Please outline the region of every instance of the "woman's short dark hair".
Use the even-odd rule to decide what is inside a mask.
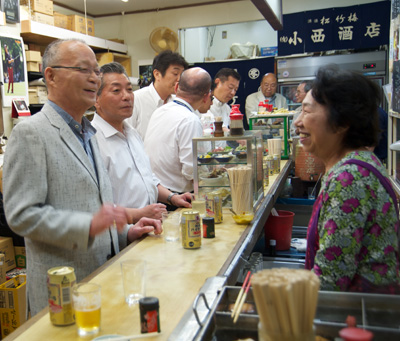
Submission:
[[[317,74],[312,86],[312,96],[318,103],[327,107],[329,113],[328,122],[334,131],[340,128],[348,128],[343,140],[344,147],[351,148],[356,148],[368,146],[376,146],[378,142],[379,129],[378,108],[381,99],[380,90],[377,84],[363,75],[354,72],[341,70],[335,65],[329,65],[318,70]]]

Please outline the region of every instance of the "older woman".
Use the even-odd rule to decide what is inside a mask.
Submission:
[[[308,244],[306,258],[306,268],[311,269],[320,277],[322,290],[391,293],[400,293],[399,262],[399,249],[397,200],[386,174],[386,170],[375,155],[366,146],[376,146],[379,134],[377,109],[379,101],[379,91],[376,85],[365,77],[355,73],[338,70],[334,65],[319,70],[312,88],[307,94],[302,104],[303,110],[295,122],[304,150],[320,158],[325,163],[326,173],[322,180],[320,193],[315,203],[308,230]]]

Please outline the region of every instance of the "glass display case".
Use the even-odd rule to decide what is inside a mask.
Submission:
[[[249,117],[249,129],[252,131],[261,131],[264,145],[265,149],[268,148],[267,144],[267,140],[274,138],[281,137],[283,141],[282,148],[281,159],[288,159],[290,152],[289,142],[288,141],[290,137],[290,126],[295,112],[290,112],[283,114],[260,114]],[[275,123],[278,119],[282,119],[280,123]]]
[[[253,208],[255,208],[262,199],[264,195],[263,186],[263,144],[261,131],[245,131],[245,135],[237,136],[211,137],[205,137],[193,138],[194,189],[195,195],[202,197],[209,192],[220,190],[221,196],[223,200],[222,207],[232,207],[230,184],[228,176],[228,170],[234,167],[247,166],[251,168],[252,176],[252,190]]]

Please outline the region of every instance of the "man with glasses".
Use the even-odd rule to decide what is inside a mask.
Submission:
[[[276,93],[277,89],[277,79],[274,73],[268,73],[263,76],[260,84],[260,88],[258,92],[248,95],[246,99],[245,107],[246,117],[249,123],[249,119],[253,112],[257,113],[258,111],[259,102],[263,102],[268,99],[268,103],[279,109],[282,108],[288,108],[287,99],[283,96],[278,93]]]
[[[3,176],[5,212],[7,220],[12,230],[25,238],[27,261],[27,288],[28,308],[33,316],[48,304],[46,281],[47,272],[50,268],[60,266],[72,266],[75,270],[77,283],[86,277],[109,259],[123,247],[146,232],[161,229],[160,222],[149,218],[143,218],[135,226],[127,227],[127,213],[125,208],[114,206],[110,181],[102,161],[97,143],[94,137],[95,130],[84,116],[85,111],[95,104],[96,96],[100,83],[100,72],[94,52],[84,42],[76,40],[56,40],[48,46],[43,56],[43,71],[48,91],[48,99],[41,111],[30,118],[17,124],[10,137],[5,154]]]
[[[184,71],[181,76],[179,83],[175,86],[176,98],[171,102],[162,106],[154,112],[150,120],[149,125],[144,141],[145,149],[150,159],[152,170],[160,181],[162,185],[173,192],[180,193],[189,192],[193,191],[193,163],[192,138],[202,136],[202,127],[201,122],[195,111],[204,103],[208,102],[210,96],[211,78],[207,71],[199,67],[195,67]]]

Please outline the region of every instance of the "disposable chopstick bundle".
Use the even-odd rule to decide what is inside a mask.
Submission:
[[[280,155],[281,153],[282,140],[280,139],[269,139],[267,140],[268,146],[268,153],[271,155],[276,154]]]
[[[313,328],[313,322],[316,310],[317,304],[319,285],[319,279],[315,274],[307,270],[279,268],[260,271],[253,275],[252,282],[253,294],[258,312],[260,317],[260,321],[265,331],[276,335],[295,336],[303,335],[311,332]]]
[[[227,169],[230,184],[232,201],[232,206],[233,210],[239,214],[250,210],[252,206],[252,198],[253,194],[252,189],[252,168],[249,166],[238,166]]]

